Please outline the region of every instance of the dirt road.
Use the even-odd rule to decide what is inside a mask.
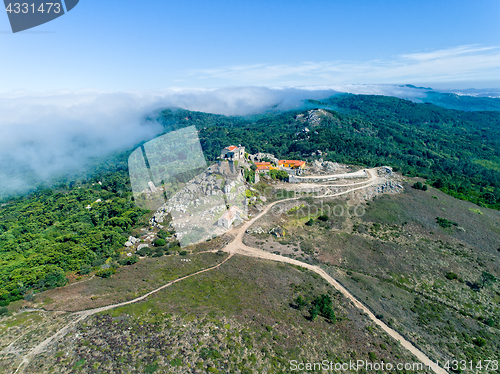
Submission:
[[[400,343],[403,347],[409,351],[425,365],[438,374],[447,374],[445,370],[439,367],[424,353],[407,340],[396,331],[377,318],[372,312],[339,283],[319,267],[286,257],[270,253],[263,250],[246,246],[242,241],[244,234],[248,228],[260,218],[266,214],[275,205],[283,202],[300,199],[300,197],[277,201],[269,205],[253,219],[231,232],[236,238],[223,249],[223,250],[233,254],[237,254],[291,264],[306,268],[318,274],[350,300],[356,307],[362,311],[376,324],[389,335]],[[378,182],[378,178],[376,175],[376,170],[367,170],[371,176],[370,183],[361,187],[355,188],[345,192],[331,195],[314,197],[316,198],[333,197],[345,194],[368,187]]]
[[[366,177],[366,175],[365,170],[358,170],[360,171],[350,173],[336,174],[328,175],[308,176],[303,176],[299,175],[298,178],[303,179],[319,179],[340,178],[353,178]]]
[[[226,259],[217,265],[174,280],[146,294],[132,300],[97,308],[74,313],[75,319],[50,337],[46,339],[33,348],[29,353],[24,356],[22,361],[14,373],[22,373],[32,358],[45,350],[52,342],[56,341],[66,335],[70,330],[74,326],[79,322],[88,317],[98,313],[119,307],[124,306],[141,301],[154,294],[176,283],[186,279],[215,269],[221,266],[230,259],[233,255],[231,252]],[[11,353],[8,351],[2,351],[1,353]]]
[[[308,264],[282,256],[266,252],[260,249],[249,247],[243,244],[242,240],[244,234],[248,228],[260,218],[269,212],[270,209],[277,204],[288,201],[297,200],[302,197],[298,197],[277,201],[269,205],[255,217],[241,226],[228,232],[234,235],[234,240],[222,249],[229,254],[228,258],[216,266],[208,268],[170,282],[142,296],[132,300],[85,311],[74,313],[75,319],[67,325],[32,349],[29,353],[24,356],[22,361],[14,373],[23,372],[27,365],[33,357],[42,352],[53,342],[66,335],[71,328],[84,319],[94,314],[141,301],[154,294],[176,283],[196,275],[218,268],[226,262],[235,254],[292,264],[306,268],[318,274],[339,291],[347,298],[358,308],[366,314],[371,320],[420,360],[424,364],[439,374],[447,374],[445,370],[435,365],[424,353],[414,346],[402,336],[383,322],[376,318],[372,312],[339,283],[318,266]],[[343,195],[358,190],[366,188],[377,183],[379,180],[375,169],[366,170],[370,176],[370,179],[361,183],[368,183],[341,193],[313,197],[315,198],[334,197]]]

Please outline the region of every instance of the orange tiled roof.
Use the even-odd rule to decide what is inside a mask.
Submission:
[[[282,164],[286,163],[289,164],[294,164],[298,166],[305,164],[305,161],[295,160],[279,160],[279,163]]]
[[[225,148],[231,151],[236,149],[239,147],[233,146],[230,146],[228,147]]]
[[[258,165],[257,168],[257,170],[269,170],[270,166],[268,165]]]
[[[256,167],[257,166],[262,165],[271,165],[271,163],[269,162],[255,162]]]

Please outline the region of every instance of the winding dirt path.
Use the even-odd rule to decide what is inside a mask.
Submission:
[[[17,368],[14,374],[24,372],[25,368],[32,358],[42,352],[53,342],[66,335],[73,326],[88,317],[98,313],[119,307],[124,306],[141,301],[154,294],[176,283],[191,277],[213,270],[221,266],[229,260],[234,255],[231,252],[228,257],[224,261],[214,266],[194,273],[174,280],[135,299],[102,307],[97,308],[74,313],[73,314],[76,318],[54,334],[37,345],[30,352],[24,356],[22,361]],[[8,352],[0,352],[1,353],[10,353]]]
[[[287,263],[306,268],[318,274],[339,291],[355,305],[359,309],[363,312],[377,325],[421,361],[425,365],[436,373],[441,374],[447,374],[447,371],[436,365],[427,355],[412,344],[396,331],[380,320],[363,304],[344,287],[319,267],[286,257],[267,252],[263,250],[247,246],[243,242],[243,236],[247,229],[260,218],[266,214],[275,205],[283,202],[300,199],[299,197],[277,201],[269,205],[255,217],[237,229],[232,231],[236,238],[223,249],[232,254],[237,254],[280,262]],[[316,196],[315,198],[333,197],[343,195],[376,184],[379,180],[374,169],[367,170],[372,178],[369,184],[340,193],[331,195]]]
[[[144,295],[132,300],[97,308],[74,313],[75,319],[50,337],[46,339],[33,348],[29,353],[24,356],[22,361],[17,368],[14,374],[24,372],[27,365],[33,357],[42,352],[53,342],[67,334],[71,328],[84,319],[97,313],[138,302],[178,282],[199,274],[216,269],[225,263],[235,254],[270,260],[278,262],[287,263],[306,268],[318,274],[339,291],[355,305],[359,309],[367,315],[372,321],[409,351],[425,365],[438,374],[448,374],[445,370],[435,365],[430,358],[408,341],[402,336],[383,322],[375,317],[372,312],[339,283],[318,266],[308,264],[286,257],[266,252],[260,249],[249,247],[243,244],[242,240],[244,234],[248,228],[260,218],[269,212],[272,207],[280,203],[300,199],[303,197],[295,197],[274,202],[268,205],[265,209],[252,219],[236,229],[231,230],[229,233],[234,235],[233,241],[221,249],[229,253],[228,257],[218,265],[197,272],[177,279],[166,284]],[[369,180],[359,183],[364,185],[340,193],[318,196],[313,197],[315,198],[334,197],[344,195],[354,191],[363,189],[375,184],[379,181],[376,173],[376,169],[368,169],[367,171],[370,176]],[[335,176],[342,177],[342,174]],[[3,350],[1,353],[8,353]]]

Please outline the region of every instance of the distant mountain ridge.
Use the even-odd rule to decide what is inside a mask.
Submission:
[[[263,113],[245,117],[230,117],[181,109],[165,111],[152,121],[162,123],[165,132],[191,125],[197,125],[207,157],[212,160],[227,143],[221,140],[251,145],[259,152],[271,147],[270,152],[289,157],[305,157],[319,149],[329,151],[332,158],[335,153],[338,161],[370,165],[389,163],[407,170],[412,169],[423,176],[433,177],[429,169],[438,160],[452,162],[455,150],[461,150],[460,163],[475,167],[466,173],[470,182],[480,174],[497,172],[500,167],[500,157],[497,137],[500,129],[500,98],[475,97],[435,91],[426,87],[416,87],[409,85],[403,87],[400,96],[411,96],[407,100],[386,95],[360,95],[340,93],[323,100],[304,100],[301,107],[291,111],[285,111],[275,108]],[[10,176],[10,180],[4,180],[0,188],[0,198],[33,191],[36,187],[53,186],[61,183],[66,184],[77,179],[88,179],[95,175],[111,173],[117,170],[126,172],[127,150],[113,155],[108,154],[89,161],[80,169],[76,168],[46,181],[40,180],[28,166],[6,161],[0,164],[0,172]],[[330,119],[322,125],[330,135],[301,140],[295,139],[295,134],[303,130],[292,118],[298,113],[320,108],[339,113],[335,120]],[[394,155],[401,152],[412,158],[422,157],[428,161],[403,161]],[[417,142],[422,136],[434,140],[423,144]],[[460,172],[448,174],[455,180],[464,173]],[[395,135],[399,136],[405,132],[405,140],[395,141]],[[411,145],[412,151],[400,147],[405,143]],[[378,135],[395,132],[389,138]],[[484,178],[491,181],[497,178],[489,175]],[[380,144],[378,150],[372,148],[374,143]],[[272,145],[274,138],[280,144]],[[444,145],[448,150],[441,154]],[[463,137],[458,147],[458,137]],[[411,91],[421,93],[411,95]],[[17,184],[24,187],[16,189]],[[355,117],[363,117],[362,121]]]
[[[396,97],[398,97],[420,103],[429,103],[440,106],[447,109],[452,109],[466,111],[500,111],[500,89],[474,89],[474,88],[459,90],[449,90],[445,91],[441,90],[434,90],[429,87],[419,87],[409,84],[398,86],[426,92],[424,97],[418,97],[401,95]]]

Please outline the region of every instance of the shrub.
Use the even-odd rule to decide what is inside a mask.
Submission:
[[[483,214],[481,210],[477,209],[473,209],[471,208],[468,210],[474,213],[482,215]]]
[[[174,241],[170,243],[169,243],[168,247],[170,248],[177,249],[175,248],[180,247],[180,245],[179,241],[175,240],[177,241]]]
[[[145,373],[153,373],[157,371],[159,365],[157,363],[153,363],[151,364],[147,364],[144,368]]]
[[[3,316],[8,315],[9,311],[8,308],[4,307],[0,307],[0,316]]]
[[[474,344],[475,344],[479,347],[484,347],[487,343],[487,342],[484,338],[478,337],[480,338],[476,338],[473,340]]]
[[[311,321],[315,321],[319,313],[318,307],[315,305],[309,310],[310,314],[309,318]]]
[[[50,289],[62,286],[64,286],[68,281],[64,274],[63,270],[59,268],[55,267],[43,278],[39,280],[36,288],[40,290],[45,289]]]
[[[437,224],[443,228],[448,228],[452,226],[458,226],[458,223],[454,222],[444,218],[438,217],[436,219]]]
[[[298,296],[295,301],[295,306],[298,310],[302,310],[307,304],[306,300],[300,296]]]
[[[119,261],[119,264],[122,265],[131,265],[136,263],[139,261],[139,257],[136,255],[132,255],[134,256],[131,256]]]
[[[158,239],[154,242],[155,246],[163,246],[167,243],[166,242],[164,239],[160,238]]]
[[[314,220],[312,219],[310,219],[310,220],[306,222],[307,227],[308,226],[312,226],[314,224]]]
[[[487,325],[488,326],[493,327],[495,326],[495,322],[492,318],[488,318],[484,320],[483,323]]]
[[[157,234],[159,238],[164,239],[168,238],[169,237],[173,235],[171,233],[166,231],[160,230]]]
[[[425,184],[420,183],[422,182],[417,182],[411,187],[418,190],[426,191],[428,190],[428,186]]]
[[[448,272],[450,273],[447,273],[445,277],[450,280],[454,280],[458,279],[458,275],[452,272]]]
[[[90,273],[92,269],[92,267],[88,265],[83,265],[80,270],[79,273],[81,275],[85,275]]]
[[[312,307],[310,310],[310,321],[314,321],[318,315],[320,315],[325,318],[329,320],[330,323],[336,323],[336,317],[332,307],[332,301],[329,295],[323,294],[316,298],[312,303]]]
[[[324,222],[328,221],[329,218],[328,215],[325,214],[320,216],[319,215],[318,219]]]
[[[179,253],[181,256],[184,256],[188,254],[188,252],[184,250]]]
[[[136,252],[138,255],[143,257],[146,256],[150,255],[153,251],[151,248],[147,247],[144,247],[142,248]]]
[[[112,268],[107,268],[109,269],[102,269],[98,271],[97,271],[95,275],[102,278],[108,278],[112,275],[116,273],[116,269]]]
[[[277,170],[273,169],[275,170],[270,170],[269,174],[272,179],[277,180],[277,179],[283,181],[288,180],[288,174],[286,171],[282,170]]]
[[[496,277],[493,275],[485,271],[483,271],[480,280],[480,282],[483,288],[488,285],[493,284],[495,281],[496,283]]]

